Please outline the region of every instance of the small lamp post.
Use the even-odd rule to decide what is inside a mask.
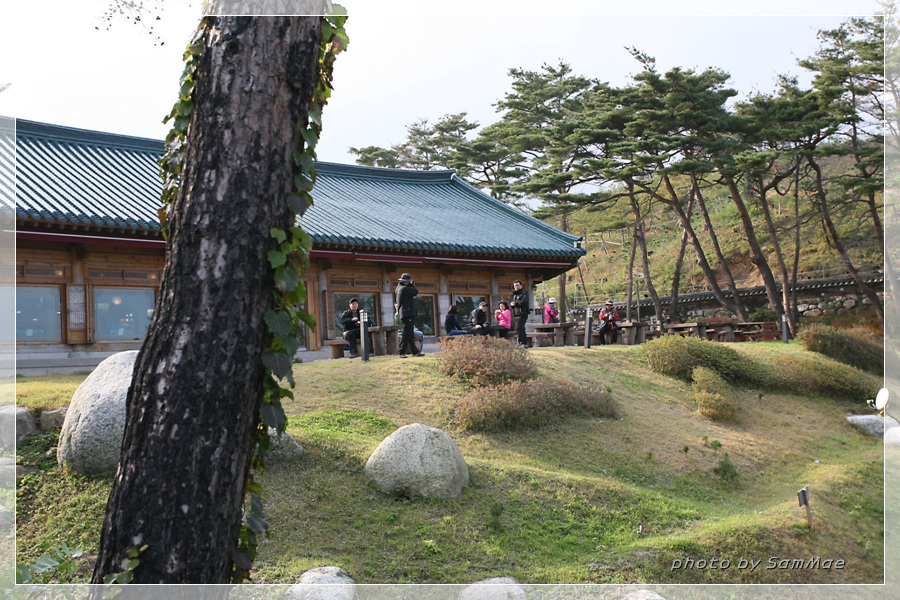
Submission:
[[[361,354],[361,361],[368,361],[369,357],[368,344],[368,315],[366,310],[359,310],[360,318],[360,332]]]

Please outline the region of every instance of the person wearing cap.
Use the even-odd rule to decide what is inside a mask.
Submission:
[[[559,312],[556,308],[556,297],[551,297],[548,301],[548,303],[543,306],[544,314],[544,324],[559,323]]]
[[[617,344],[618,329],[617,324],[619,317],[617,310],[614,308],[612,300],[608,299],[605,304],[604,308],[600,310],[599,316],[601,325],[599,330],[600,332],[600,341],[601,345],[605,345],[606,341],[606,332],[611,332],[611,344]]]
[[[417,356],[425,356],[420,350],[416,348],[414,335],[416,310],[414,298],[418,295],[418,289],[414,286],[412,276],[408,273],[403,273],[398,281],[398,285],[395,291],[395,310],[398,314],[403,324],[403,330],[400,343],[399,354],[401,358],[407,358],[407,353]]]
[[[493,332],[493,328],[490,323],[487,311],[487,302],[481,302],[477,309],[473,310],[470,319],[470,323],[472,323],[468,329],[468,333],[475,335],[491,335]]]
[[[520,347],[527,347],[526,323],[530,310],[528,292],[524,288],[521,280],[515,280],[513,286],[513,290],[512,300],[510,303],[512,314],[515,319],[515,327],[518,339],[518,343]]]
[[[348,310],[344,311],[341,317],[341,323],[344,329],[343,334],[343,338],[347,341],[350,348],[350,358],[357,358],[357,345],[361,332],[359,305],[358,299],[354,297],[350,300]],[[374,325],[370,321],[369,326]]]

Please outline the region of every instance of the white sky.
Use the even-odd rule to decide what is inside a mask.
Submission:
[[[337,58],[335,92],[325,113],[319,159],[337,162],[354,162],[346,148],[402,142],[407,124],[424,117],[435,120],[448,113],[465,111],[484,126],[498,118],[492,105],[509,89],[508,68],[538,69],[542,63],[569,62],[575,73],[621,85],[639,66],[624,48],[633,45],[655,57],[659,69],[717,66],[732,74],[732,86],[743,93],[771,90],[777,73],[802,74],[795,61],[816,51],[818,29],[836,27],[846,15],[870,14],[879,8],[875,0],[646,1],[609,2],[578,0],[458,0],[454,2],[363,0],[342,0],[350,15],[347,26],[351,41],[349,51]],[[165,0],[163,12],[153,10],[149,15],[165,43],[160,47],[142,26],[118,17],[108,31],[101,17],[110,0],[48,0],[38,3],[17,2],[4,13],[1,41],[0,83],[12,84],[0,97],[0,115],[89,129],[162,139],[168,131],[161,121],[173,104],[182,67],[181,54],[199,18],[200,0]]]

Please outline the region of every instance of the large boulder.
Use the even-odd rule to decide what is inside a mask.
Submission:
[[[857,426],[870,435],[879,437],[884,435],[885,427],[885,418],[878,415],[854,415],[847,417],[847,421]]]
[[[497,577],[478,581],[462,589],[457,600],[525,600],[527,595],[523,587],[519,584],[517,580],[511,577]]]
[[[75,392],[65,417],[57,448],[57,459],[59,466],[83,474],[107,473],[114,472],[117,467],[124,432],[126,411],[126,397],[131,382],[137,351],[127,351],[110,356],[100,363]]]
[[[381,443],[367,460],[364,469],[365,475],[386,492],[399,496],[418,497],[457,498],[469,480],[468,468],[456,443],[444,431],[421,424],[410,424],[397,429]]]
[[[356,596],[354,582],[343,568],[333,566],[312,568],[301,575],[299,584],[291,586],[284,593],[281,600],[353,600]]]
[[[28,409],[24,407],[10,406],[0,407],[0,448],[9,449],[36,431],[36,425],[33,417]]]

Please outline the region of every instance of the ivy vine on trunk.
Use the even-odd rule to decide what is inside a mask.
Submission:
[[[291,396],[291,364],[301,326],[314,324],[311,316],[297,309],[307,298],[301,276],[309,263],[311,239],[295,222],[310,204],[322,110],[330,95],[334,57],[346,47],[345,10],[335,6],[331,17],[205,17],[187,51],[179,98],[170,116],[173,126],[161,164],[165,187],[161,217],[167,238],[166,266],[154,316],[136,363],[126,405],[126,427],[120,462],[107,507],[93,582],[102,583],[131,566],[133,583],[224,583],[248,579],[259,535],[266,531],[259,486],[253,475],[263,467],[270,426],[282,432],[286,421],[280,398]],[[139,565],[128,562],[134,547],[141,548]]]

